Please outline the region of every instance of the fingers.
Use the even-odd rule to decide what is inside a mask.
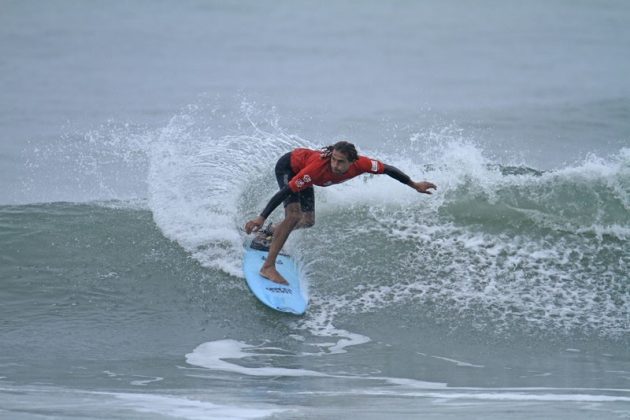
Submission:
[[[436,190],[437,188],[438,187],[434,184],[429,182],[419,182],[416,186],[416,190],[421,193],[428,194],[432,194],[432,192],[428,190],[432,189]]]
[[[252,221],[248,221],[245,226],[245,231],[248,235],[249,234],[253,232],[257,232],[260,228],[261,225],[259,224],[255,221],[251,220]]]

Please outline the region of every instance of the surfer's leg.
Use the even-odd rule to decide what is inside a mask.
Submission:
[[[315,213],[314,215],[315,205],[314,189],[315,188],[311,187],[304,190],[299,193],[301,216],[300,222],[296,228],[309,228],[313,226],[315,222]]]
[[[301,214],[300,219],[297,225],[292,229],[294,230],[306,228],[309,228],[313,226],[315,222],[315,217],[314,212],[303,212],[302,210]],[[276,228],[279,224],[269,224],[265,229],[264,234],[274,235]]]
[[[312,212],[307,212],[309,213],[302,212],[302,215],[300,221],[296,227],[294,228],[296,229],[311,228],[314,224],[314,213]]]
[[[275,225],[270,226],[272,237],[267,258],[261,267],[260,274],[264,277],[279,284],[289,284],[277,270],[275,265],[277,256],[286,242],[289,235],[293,230],[299,227],[309,227],[313,225],[314,221],[314,193],[312,187],[298,193],[292,193],[284,200],[285,213],[285,217],[283,221]],[[287,153],[278,160],[275,169],[276,178],[280,189],[284,188],[295,175],[292,171],[290,164],[290,153]],[[308,213],[312,213],[304,218],[304,224],[300,226],[303,219],[303,213]]]
[[[274,227],[273,237],[270,246],[268,255],[259,273],[264,277],[279,284],[289,284],[277,270],[275,265],[277,256],[284,245],[289,235],[299,223],[302,217],[299,205],[298,203],[291,203],[286,208],[286,215],[283,221],[278,224]]]
[[[291,151],[278,159],[275,168],[275,173],[277,182],[280,189],[282,189],[287,186],[289,182],[295,175],[291,167]],[[293,205],[301,202],[301,193],[292,193],[284,200],[285,218],[290,216],[289,209],[291,209],[291,213],[298,212],[300,211],[300,206]],[[279,224],[269,224],[265,229],[265,234],[274,235],[276,229]]]

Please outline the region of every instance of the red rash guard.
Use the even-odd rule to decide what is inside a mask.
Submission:
[[[290,180],[288,185],[292,192],[298,192],[308,188],[314,185],[321,186],[327,186],[340,183],[364,173],[383,174],[385,169],[382,162],[363,156],[359,156],[358,160],[352,163],[347,171],[343,174],[336,174],[332,172],[329,159],[322,159],[320,150],[318,151],[302,148],[297,148],[291,152],[291,168],[296,175]]]

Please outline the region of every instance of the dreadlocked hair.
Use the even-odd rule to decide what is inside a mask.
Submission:
[[[321,148],[321,155],[322,159],[328,159],[332,154],[334,150],[338,151],[342,153],[347,157],[348,161],[353,162],[358,160],[358,153],[355,147],[352,143],[345,141],[340,141],[334,144]]]

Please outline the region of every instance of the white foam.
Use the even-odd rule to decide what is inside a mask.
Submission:
[[[247,367],[227,361],[227,359],[241,359],[264,355],[270,358],[281,356],[276,353],[265,353],[260,351],[269,348],[256,347],[234,340],[226,339],[201,344],[185,357],[188,364],[212,370],[235,373],[249,376],[266,377],[308,377],[331,378],[352,380],[385,382],[395,385],[401,385],[424,389],[441,389],[446,387],[445,383],[430,382],[406,378],[371,376],[338,375],[328,374],[311,370],[293,368],[271,367]],[[315,356],[320,354],[301,354],[302,357]]]
[[[333,338],[337,341],[329,342],[320,342],[312,344],[326,349],[326,351],[318,353],[319,355],[328,354],[339,354],[347,352],[346,347],[355,346],[367,343],[371,341],[369,337],[342,329],[336,327],[330,322],[322,323],[316,318],[310,318],[303,323],[300,327],[308,329],[309,333],[318,337]]]
[[[271,408],[248,408],[241,405],[237,406],[224,405],[185,397],[166,396],[151,394],[119,393],[110,394],[135,411],[146,413],[153,413],[157,415],[166,416],[196,420],[196,419],[203,420],[210,418],[218,418],[227,420],[250,419],[254,419],[268,417],[275,414],[289,411],[285,409]]]
[[[223,117],[201,107],[190,107],[175,117],[156,135],[149,147],[148,201],[156,223],[165,235],[179,244],[204,266],[221,270],[232,275],[242,277],[241,261],[243,237],[240,230],[247,217],[254,215],[264,206],[260,201],[269,199],[274,189],[266,189],[273,177],[273,166],[280,155],[290,149],[307,142],[297,137],[286,135],[277,125],[277,121],[264,119],[260,122],[248,113],[254,111],[244,103],[244,115],[231,115],[234,124],[244,118],[247,125],[239,127],[238,135],[230,134],[228,128],[219,129],[212,124]],[[247,214],[242,214],[242,200],[247,200]],[[262,123],[272,126],[263,128]],[[255,188],[261,185],[266,188]]]
[[[433,391],[419,391],[415,390],[407,391],[400,389],[393,390],[376,388],[372,389],[361,388],[332,392],[320,391],[304,392],[302,394],[338,396],[342,395],[365,396],[394,396],[398,398],[406,397],[419,398],[429,398],[441,403],[460,401],[458,402],[471,401],[524,402],[559,402],[592,403],[608,403],[617,402],[626,403],[630,402],[630,397],[611,395],[586,394],[578,393],[562,393],[572,391],[566,388],[550,388],[546,389],[536,388],[522,388],[520,392],[511,391],[507,388],[502,390],[491,391],[491,389],[475,388],[450,388],[446,390],[437,392]],[[406,382],[402,381],[400,385],[416,388],[413,382]],[[427,388],[421,384],[418,389]],[[596,388],[592,391],[601,391]],[[615,392],[620,390],[609,390]]]
[[[339,296],[320,299],[316,296],[312,296],[310,308],[305,317],[300,319],[293,324],[293,327],[302,330],[307,330],[312,336],[327,339],[323,342],[317,341],[308,344],[321,348],[321,350],[315,353],[309,352],[304,352],[303,355],[318,355],[341,354],[347,352],[347,347],[360,345],[372,341],[369,337],[361,334],[352,332],[337,327],[332,323],[338,312],[347,306],[344,298]],[[332,338],[334,341],[327,341]]]
[[[343,240],[358,243],[375,234],[388,236],[390,240],[402,243],[397,249],[407,249],[397,254],[388,270],[395,279],[384,283],[375,279],[370,281],[370,272],[359,267],[349,277],[366,279],[362,285],[322,303],[332,315],[327,322],[333,323],[336,312],[373,312],[397,303],[422,304],[426,301],[450,302],[449,310],[459,312],[464,318],[477,317],[492,318],[494,327],[507,327],[515,320],[525,320],[530,328],[556,329],[593,328],[608,335],[623,335],[626,315],[630,307],[630,300],[602,287],[600,278],[619,278],[618,267],[601,264],[589,238],[553,238],[478,231],[450,223],[438,223],[412,213],[383,211],[377,214],[380,223],[370,226],[376,232],[362,233],[359,229],[347,231]],[[338,255],[339,264],[344,264],[344,255]],[[584,261],[590,261],[588,270],[584,269]],[[619,246],[614,243],[599,246]],[[337,279],[342,282],[352,279]]]
[[[257,368],[246,367],[226,361],[225,359],[239,359],[253,356],[251,352],[245,352],[253,347],[241,342],[234,340],[226,339],[204,343],[195,348],[192,353],[186,354],[186,360],[189,364],[215,370],[231,372],[251,376],[310,376],[323,377],[328,375],[319,372],[308,370],[271,367],[255,367]]]
[[[43,416],[59,416],[62,412],[65,417],[82,418],[108,417],[115,418],[135,418],[134,414],[139,413],[150,414],[160,417],[195,419],[224,419],[229,420],[265,418],[280,413],[291,412],[285,407],[280,407],[269,404],[236,400],[235,396],[230,397],[231,401],[225,402],[208,401],[215,395],[210,395],[204,390],[198,392],[186,390],[185,394],[141,393],[88,391],[77,389],[49,386],[5,386],[0,383],[0,392],[5,394],[0,396],[3,406],[7,413],[39,413]]]
[[[289,338],[290,337],[297,341],[304,342],[306,340],[304,336],[303,335],[295,334],[289,334]]]
[[[147,377],[138,375],[134,375],[134,377],[141,377],[146,379],[139,379],[131,381],[130,384],[136,386],[145,386],[149,384],[150,383],[159,382],[163,380],[165,378],[161,377]]]
[[[499,392],[469,392],[463,393],[457,392],[447,393],[429,393],[415,394],[413,395],[448,400],[475,400],[498,401],[512,401],[516,402],[523,401],[554,402],[630,402],[630,397],[613,396],[605,395],[573,394],[547,394],[529,393]]]
[[[164,377],[157,377],[140,375],[130,374],[122,374],[114,372],[107,370],[103,371],[108,377],[113,378],[117,378],[117,380],[129,380],[130,385],[139,386],[145,386],[150,383],[163,381]],[[141,378],[139,379],[132,379],[134,378]]]
[[[478,365],[465,362],[450,358],[438,356],[430,356],[433,358],[453,363],[460,367],[484,368],[486,366],[482,365]]]

